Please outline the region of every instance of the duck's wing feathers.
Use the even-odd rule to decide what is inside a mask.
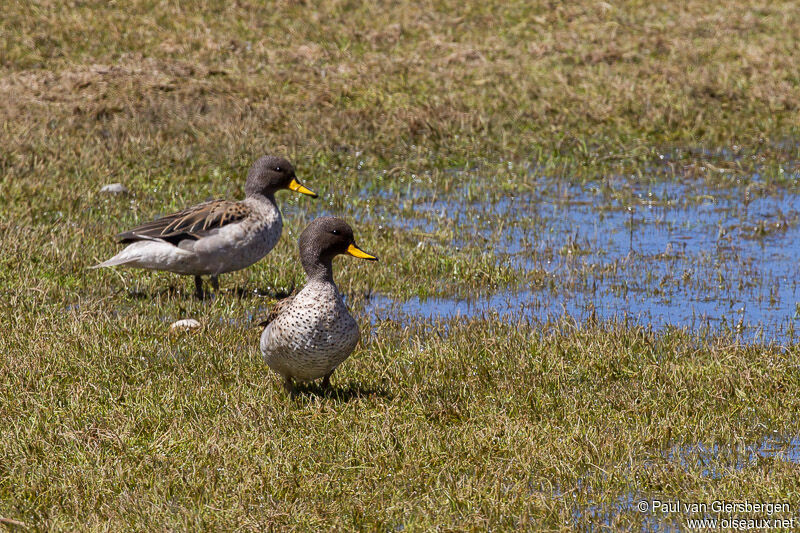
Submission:
[[[265,327],[275,320],[276,318],[290,307],[296,295],[296,292],[276,302],[276,304],[270,308],[266,317],[258,325],[261,327]]]
[[[226,225],[240,221],[250,215],[251,211],[249,207],[241,202],[222,200],[213,200],[170,214],[117,235],[115,239],[120,243],[126,244],[141,240],[159,239],[176,244],[185,239],[196,240],[208,235],[211,231]]]

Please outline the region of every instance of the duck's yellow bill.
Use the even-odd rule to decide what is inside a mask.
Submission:
[[[355,257],[360,258],[371,260],[377,260],[377,257],[371,255],[363,251],[353,244],[350,244],[347,249],[347,253]]]
[[[316,198],[318,195],[300,183],[294,178],[293,178],[288,187],[293,191],[295,191]]]

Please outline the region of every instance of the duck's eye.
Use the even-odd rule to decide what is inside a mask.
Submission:
[[[335,229],[330,232],[335,235],[339,235],[339,231]]]
[[[281,172],[282,170],[283,169],[279,166],[278,166],[273,169],[277,172]]]

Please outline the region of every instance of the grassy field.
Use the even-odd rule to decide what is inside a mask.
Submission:
[[[629,176],[648,182],[683,180],[745,196],[765,191],[798,192],[800,9],[795,2],[513,2],[185,2],[13,1],[0,3],[0,404],[0,525],[13,530],[473,530],[601,528],[635,529],[686,518],[637,512],[639,499],[800,501],[796,472],[800,375],[797,346],[747,346],[727,334],[704,340],[674,328],[661,331],[611,321],[577,325],[566,317],[544,323],[494,314],[433,322],[409,316],[373,320],[364,311],[373,292],[400,299],[412,296],[479,297],[505,288],[558,287],[543,272],[496,260],[504,241],[491,235],[477,238],[449,212],[427,213],[424,225],[410,225],[422,197],[461,205],[519,197],[537,190],[544,179],[607,185],[609,176]],[[240,197],[248,165],[264,152],[288,156],[319,200],[281,193],[285,235],[272,253],[252,268],[221,277],[222,292],[207,302],[193,299],[191,280],[164,273],[86,270],[117,250],[109,236],[155,216],[213,197]],[[276,296],[304,283],[294,244],[304,225],[320,214],[341,214],[353,224],[359,244],[382,260],[376,264],[338,258],[335,278],[362,324],[362,344],[334,376],[331,394],[312,387],[290,399],[260,357],[256,324]],[[169,323],[190,316],[204,325],[195,333],[170,333]],[[102,185],[123,182],[130,195],[101,194]]]

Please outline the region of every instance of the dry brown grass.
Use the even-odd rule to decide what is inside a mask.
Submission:
[[[31,10],[24,3],[10,2],[4,9],[0,114],[5,122],[3,145],[14,155],[33,142],[39,152],[56,131],[69,141],[58,143],[60,151],[96,152],[91,163],[100,165],[113,154],[123,161],[157,145],[160,152],[148,154],[155,161],[185,168],[199,154],[214,161],[235,161],[265,147],[282,147],[301,158],[328,157],[338,149],[351,146],[386,164],[418,159],[529,158],[536,147],[570,149],[564,138],[575,138],[602,151],[641,144],[704,143],[718,146],[786,135],[797,122],[798,7],[792,2],[736,2],[720,6],[703,0],[679,4],[631,2],[615,7],[605,2],[492,4],[481,6],[441,2],[360,5],[334,1],[311,4],[288,2],[274,5],[134,2],[121,6],[85,2],[63,10],[58,2],[43,2]]]

